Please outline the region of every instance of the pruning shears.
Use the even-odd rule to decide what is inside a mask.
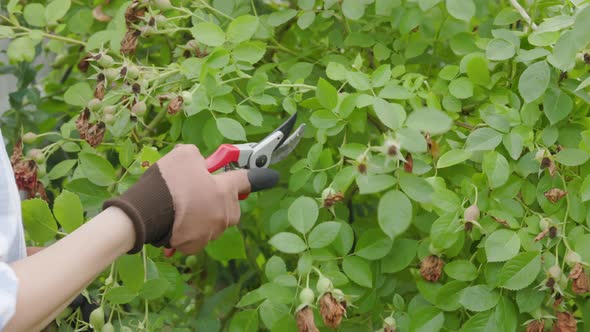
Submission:
[[[296,147],[303,136],[305,129],[305,124],[301,124],[292,134],[297,118],[297,113],[294,113],[290,118],[259,142],[252,142],[240,144],[223,144],[219,146],[213,154],[206,158],[207,169],[211,173],[215,172],[223,168],[224,171],[229,171],[235,169],[255,169],[266,168],[285,159]],[[258,176],[255,172],[251,172],[252,176],[249,177],[253,192],[270,187],[268,182],[274,182],[276,179],[268,179]],[[165,254],[168,258],[173,255],[176,249],[172,248],[164,248]],[[238,196],[240,200],[246,199],[248,194]]]

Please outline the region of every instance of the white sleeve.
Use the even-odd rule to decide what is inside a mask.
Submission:
[[[16,306],[17,293],[18,289],[18,280],[14,272],[9,265],[3,262],[0,262],[0,331],[2,331],[14,314]]]

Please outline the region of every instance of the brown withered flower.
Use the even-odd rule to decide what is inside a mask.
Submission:
[[[332,328],[337,328],[341,323],[343,317],[346,312],[346,310],[333,296],[331,292],[326,292],[320,299],[320,312],[322,316],[325,325]]]
[[[435,282],[439,280],[442,274],[443,269],[444,265],[444,261],[439,257],[435,255],[430,255],[424,259],[421,263],[420,268],[420,272],[423,278],[424,279],[431,282]]]
[[[529,323],[526,328],[526,332],[544,332],[545,323],[544,320],[534,320]]]
[[[557,316],[557,320],[554,325],[554,332],[576,332],[577,330],[576,320],[572,314],[568,312],[558,312],[556,316]]]
[[[549,227],[549,237],[553,239],[554,238],[557,236],[557,227],[553,226]]]
[[[534,241],[536,242],[542,240],[549,232],[549,228],[547,228],[541,232],[535,237]]]
[[[543,169],[548,169],[551,176],[554,177],[556,173],[556,166],[555,162],[551,159],[547,157],[544,157],[542,158],[540,168]]]
[[[414,172],[413,171],[413,159],[411,154],[409,153],[407,153],[405,157],[406,162],[404,164],[404,168],[405,172],[410,173]]]
[[[440,154],[440,151],[438,143],[434,140],[432,138],[430,134],[428,133],[427,133],[424,135],[427,143],[428,149],[428,150],[433,158],[436,159],[437,159]]]
[[[588,65],[590,65],[590,55],[589,53],[585,53],[584,56],[584,62]]]
[[[34,198],[38,192],[40,183],[37,177],[37,163],[33,160],[28,160],[24,159],[23,154],[22,140],[19,139],[15,145],[10,159],[14,174],[16,184],[19,190],[25,191],[27,194],[27,198]],[[46,200],[46,194],[41,197],[45,196]],[[41,191],[44,194],[44,190]]]
[[[138,37],[140,36],[141,32],[138,30],[133,29],[129,29],[126,33],[122,41],[121,42],[121,47],[120,52],[127,55],[130,54],[134,54],[136,50],[138,42]]]
[[[94,97],[100,100],[103,100],[105,95],[105,84],[104,80],[97,82],[97,84],[94,93]]]
[[[87,131],[85,140],[93,147],[95,147],[101,144],[103,140],[106,128],[105,124],[103,122],[99,122],[90,126]]]
[[[127,8],[125,12],[125,21],[128,28],[132,27],[133,24],[139,22],[141,18],[142,17],[143,17],[145,13],[145,9],[141,8],[140,4],[141,5],[139,0],[133,0],[133,1]]]
[[[544,195],[550,202],[555,203],[557,202],[567,194],[568,193],[558,188],[552,188],[544,193]]]
[[[340,192],[338,192],[325,198],[324,201],[323,206],[328,208],[331,207],[338,202],[340,202],[344,200],[344,195]]]
[[[80,138],[84,139],[86,138],[86,134],[88,130],[89,125],[90,111],[88,108],[85,108],[80,114],[75,124],[76,124],[76,128],[79,133],[80,137]]]
[[[89,61],[92,57],[92,55],[88,54],[81,59],[77,65],[78,69],[82,72],[86,73],[88,69],[90,64],[89,65]]]
[[[93,16],[97,21],[104,22],[108,22],[113,18],[110,16],[105,14],[103,10],[102,5],[98,5],[100,6],[95,7],[92,12]]]
[[[570,272],[568,278],[572,280],[572,289],[575,294],[584,294],[590,291],[590,281],[588,276],[585,272],[583,266],[578,262]]]
[[[182,97],[181,96],[177,96],[171,100],[168,105],[167,110],[169,114],[173,115],[179,112],[181,109],[184,101]]]
[[[314,315],[312,310],[310,306],[305,306],[300,310],[296,313],[296,317],[297,325],[299,332],[319,332],[315,324],[314,319]]]

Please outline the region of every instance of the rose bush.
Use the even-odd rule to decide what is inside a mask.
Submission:
[[[280,188],[253,195],[242,203],[243,220],[196,256],[165,258],[159,249],[146,246],[141,254],[121,257],[84,292],[101,307],[93,322],[106,330],[243,331],[321,331],[337,328],[343,331],[543,331],[544,327],[564,332],[587,328],[590,317],[588,266],[590,262],[590,132],[589,128],[590,8],[587,1],[388,0],[198,0],[96,0],[90,5],[71,0],[33,1],[10,0],[4,6],[0,37],[12,39],[6,51],[10,61],[0,69],[18,77],[18,90],[10,94],[11,109],[2,116],[2,129],[14,147],[13,162],[20,187],[30,198],[22,203],[28,242],[44,246],[72,231],[98,212],[103,201],[127,189],[147,167],[179,142],[196,144],[206,156],[223,142],[256,141],[296,111],[308,127],[304,139],[289,159],[275,167],[283,174]],[[79,312],[64,312],[56,323],[61,330],[89,328]],[[42,53],[54,56],[48,76],[37,82],[33,60]]]

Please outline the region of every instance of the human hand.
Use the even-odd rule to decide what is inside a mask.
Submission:
[[[239,222],[240,213],[238,194],[249,194],[252,186],[262,189],[272,186],[278,181],[278,173],[269,169],[239,170],[213,175],[207,171],[206,161],[194,145],[179,145],[147,170],[140,180],[125,193],[121,197],[105,202],[104,207],[117,206],[127,213],[133,222],[136,233],[136,242],[130,253],[138,252],[144,243],[150,243],[157,246],[169,245],[186,254],[194,253],[204,248],[209,241],[218,237],[226,228]],[[257,183],[263,181],[264,185]]]

